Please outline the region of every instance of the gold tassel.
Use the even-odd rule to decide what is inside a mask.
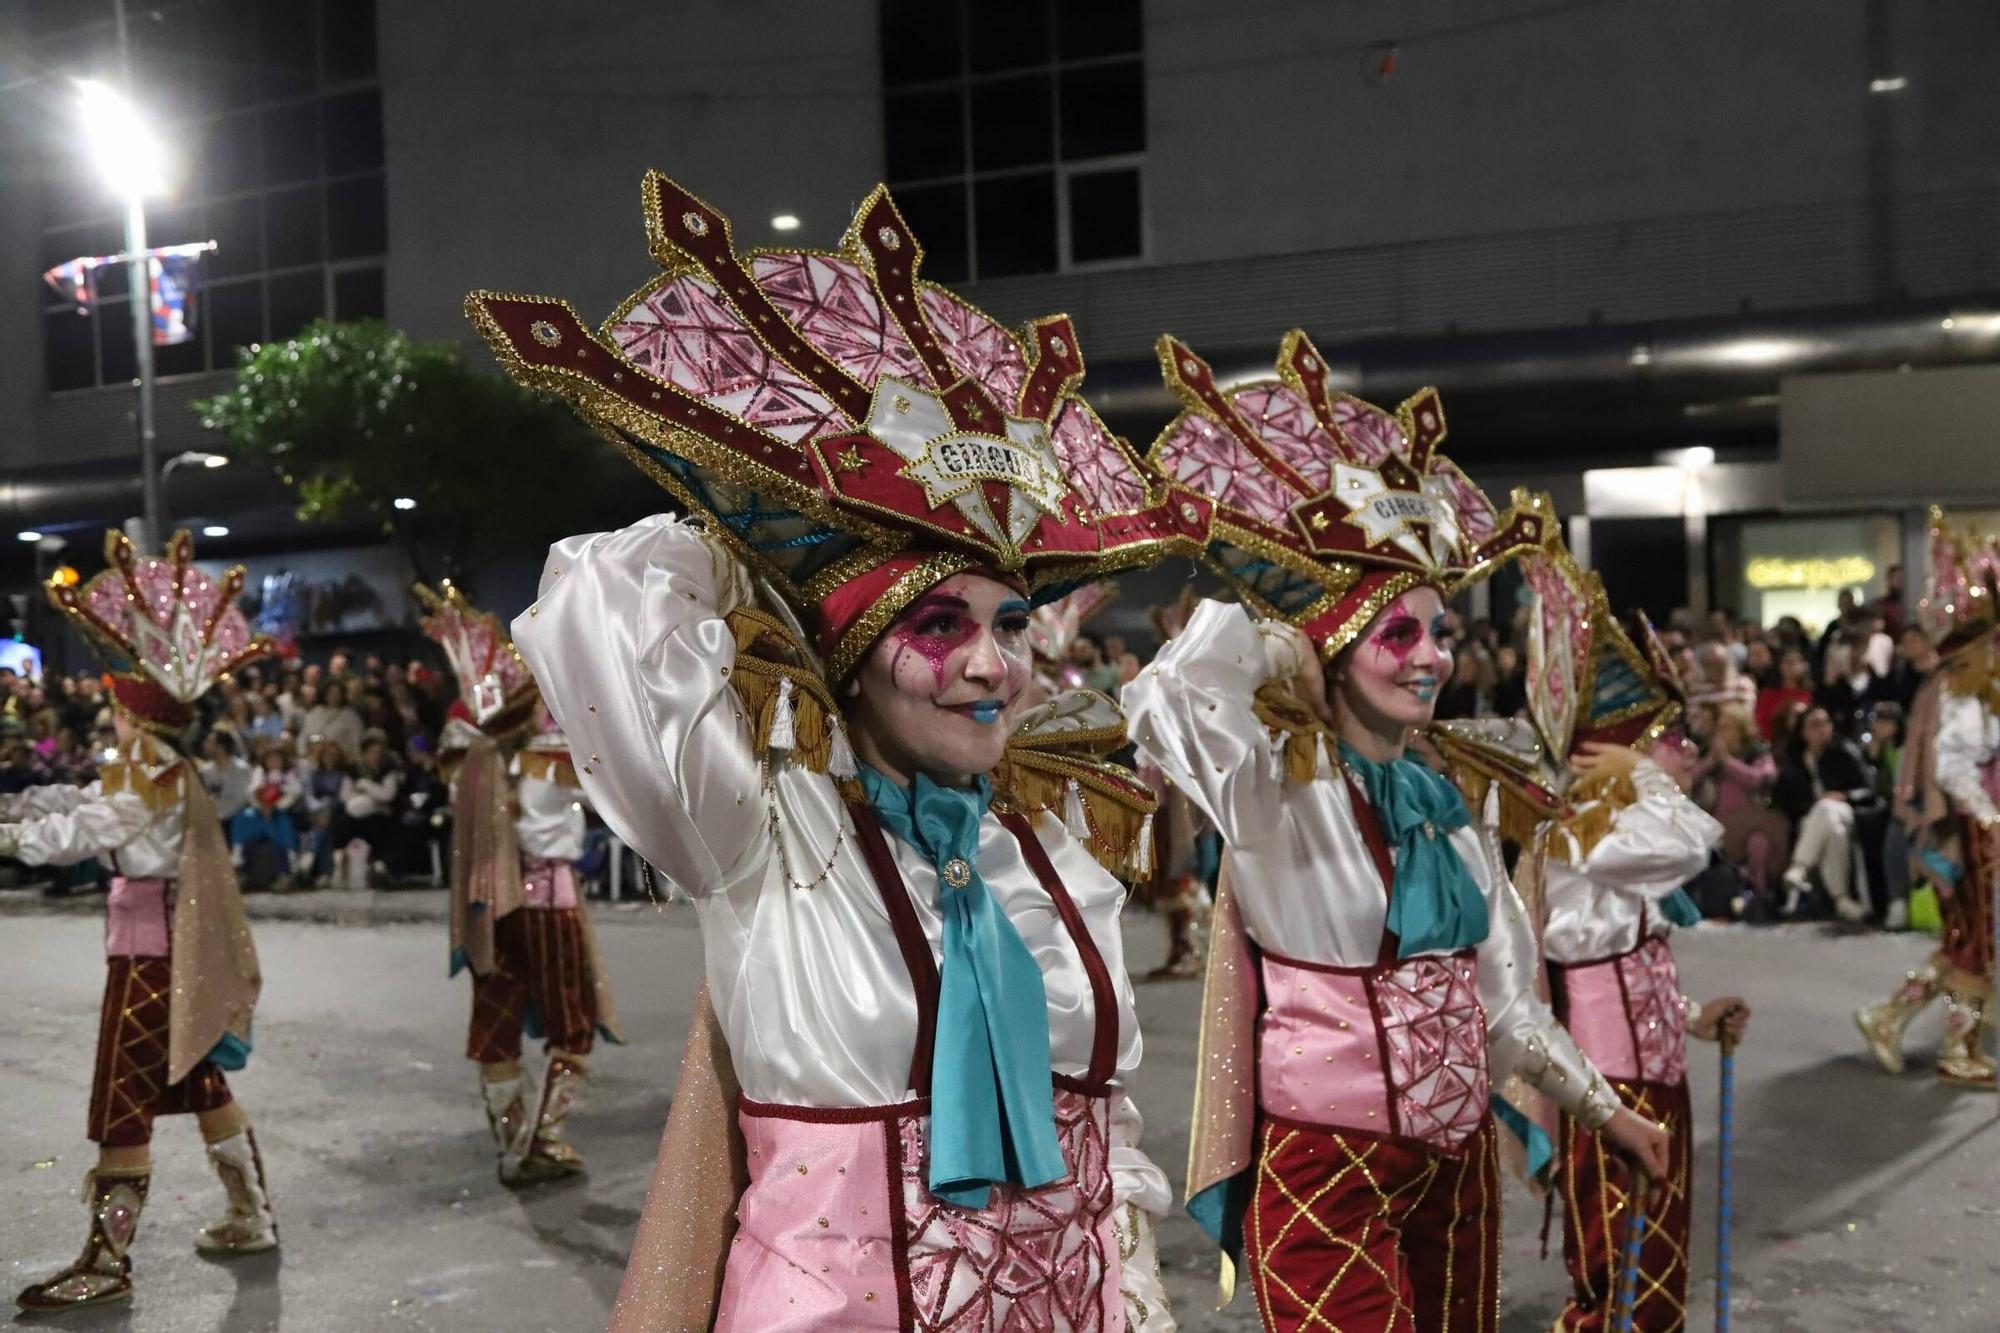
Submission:
[[[1287,782],[1295,784],[1309,783],[1317,776],[1321,751],[1326,733],[1325,727],[1304,703],[1297,698],[1283,681],[1267,681],[1257,692],[1253,702],[1254,715],[1272,732],[1283,734],[1283,768]]]
[[[1637,792],[1628,776],[1614,775],[1580,781],[1571,791],[1572,812],[1559,826],[1568,837],[1551,840],[1550,854],[1559,860],[1578,865],[1612,829],[1618,813],[1638,799]]]

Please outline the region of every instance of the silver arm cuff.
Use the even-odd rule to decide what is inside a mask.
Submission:
[[[1546,1095],[1587,1130],[1597,1130],[1623,1106],[1620,1098],[1562,1028],[1531,1032],[1513,1072],[1529,1085]]]

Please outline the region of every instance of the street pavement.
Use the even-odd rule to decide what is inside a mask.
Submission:
[[[251,899],[266,979],[251,1067],[231,1080],[258,1127],[282,1226],[282,1252],[225,1263],[196,1257],[189,1239],[221,1204],[190,1117],[160,1122],[153,1193],[134,1252],[140,1292],[131,1307],[69,1315],[66,1327],[160,1333],[349,1330],[587,1330],[603,1328],[646,1188],[699,975],[699,938],[686,906],[594,908],[630,1044],[598,1052],[588,1102],[573,1118],[573,1137],[590,1159],[588,1178],[516,1195],[497,1185],[473,1069],[462,1056],[469,987],[446,978],[441,893],[259,895]],[[1993,1333],[2000,1325],[2000,1140],[1995,1099],[1937,1087],[1925,1062],[1940,1022],[1933,1012],[1911,1031],[1911,1073],[1890,1079],[1864,1057],[1846,1011],[1882,990],[1925,951],[1919,938],[1783,930],[1700,930],[1676,938],[1686,989],[1697,996],[1741,992],[1757,1009],[1739,1061],[1735,1329],[1779,1333]],[[15,1288],[71,1260],[85,1231],[76,1191],[92,1156],[83,1125],[101,983],[101,923],[90,900],[52,912],[30,894],[0,894],[0,1014],[0,1278]],[[1139,987],[1148,1058],[1133,1092],[1147,1115],[1147,1146],[1178,1182],[1184,1161],[1200,987],[1187,981]],[[1510,1181],[1505,1217],[1503,1333],[1546,1329],[1563,1296],[1559,1254],[1539,1258],[1540,1205]],[[1229,1310],[1213,1314],[1214,1265],[1193,1225],[1177,1217],[1162,1232],[1163,1265],[1183,1330],[1255,1329],[1248,1286]],[[1715,1047],[1697,1045],[1692,1058],[1699,1141],[1692,1330],[1711,1327],[1713,1300]],[[1164,952],[1159,923],[1136,913],[1127,924],[1131,967],[1143,974]]]

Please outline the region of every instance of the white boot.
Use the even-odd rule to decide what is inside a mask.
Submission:
[[[203,1228],[195,1242],[197,1250],[210,1253],[245,1254],[271,1250],[278,1245],[278,1231],[265,1183],[264,1170],[252,1130],[248,1127],[229,1137],[207,1145],[207,1153],[225,1188],[229,1208],[224,1218]]]
[[[493,1081],[482,1077],[481,1086],[489,1124],[498,1152],[498,1178],[504,1185],[523,1184],[522,1162],[534,1133],[538,1103],[535,1088],[524,1073],[517,1073],[509,1078]]]

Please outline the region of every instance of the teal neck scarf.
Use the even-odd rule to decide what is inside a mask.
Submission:
[[[1367,760],[1343,741],[1338,749],[1347,768],[1355,776],[1377,814],[1395,860],[1386,927],[1398,938],[1398,956],[1405,959],[1425,953],[1454,951],[1484,942],[1490,926],[1484,896],[1447,835],[1471,821],[1459,791],[1446,779],[1421,763],[1403,757],[1383,764]]]
[[[1660,910],[1666,920],[1675,927],[1688,928],[1698,924],[1702,919],[1702,913],[1693,898],[1681,887],[1660,901]]]
[[[960,1207],[984,1207],[995,1182],[1034,1188],[1065,1177],[1067,1169],[1055,1131],[1046,999],[1039,965],[985,885],[978,866],[978,834],[992,794],[984,778],[968,789],[941,787],[920,773],[906,789],[864,764],[858,769],[862,785],[883,826],[937,868],[943,931],[931,1088],[929,1188],[934,1195]]]

